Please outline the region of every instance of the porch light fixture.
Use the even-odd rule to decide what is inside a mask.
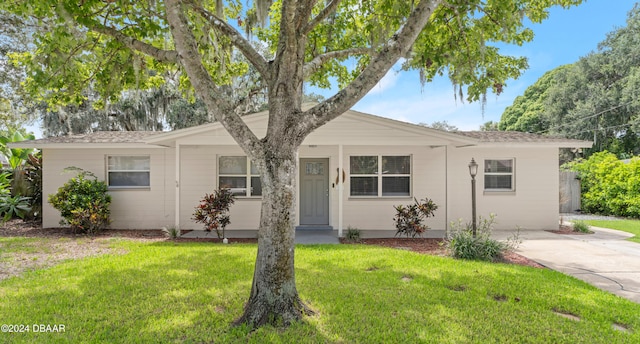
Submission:
[[[477,227],[476,216],[476,182],[475,178],[477,174],[478,170],[478,166],[473,157],[468,165],[471,178],[472,198],[472,232],[474,239],[476,236]]]

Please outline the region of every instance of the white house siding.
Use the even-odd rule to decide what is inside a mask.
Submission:
[[[559,193],[558,147],[521,147],[513,148],[506,144],[502,146],[454,148],[450,150],[448,168],[449,206],[449,217],[452,222],[462,218],[464,222],[471,222],[471,179],[469,173],[468,165],[472,156],[479,165],[477,178],[477,215],[486,218],[492,213],[496,214],[496,229],[514,229],[518,227],[525,229],[557,229],[558,225]],[[501,159],[504,158],[515,158],[515,190],[511,192],[496,192],[484,191],[484,180],[483,163],[485,159]]]
[[[66,167],[73,166],[92,172],[101,180],[106,180],[106,155],[150,155],[150,188],[146,189],[112,190],[108,193],[112,194],[111,213],[111,228],[120,229],[158,229],[164,226],[170,226],[174,224],[175,198],[174,149],[166,149],[43,149],[43,228],[59,227],[61,218],[58,211],[47,202],[48,195],[55,193],[57,189],[70,179],[75,174],[62,172]]]
[[[345,182],[344,203],[344,227],[350,226],[363,230],[394,230],[393,218],[395,213],[394,206],[412,204],[415,198],[419,199],[428,198],[432,199],[440,208],[435,212],[435,216],[427,221],[427,225],[433,229],[444,229],[446,224],[446,200],[445,147],[416,146],[346,146],[344,150],[344,162],[347,178]],[[349,157],[360,155],[410,155],[412,159],[412,167],[411,181],[412,191],[410,197],[375,197],[367,198],[350,196]]]
[[[239,147],[235,146],[181,145],[180,150],[181,169],[180,174],[180,229],[203,229],[203,225],[195,222],[191,219],[195,210],[203,196],[211,193],[218,188],[217,156],[244,156],[245,154]],[[231,224],[225,229],[232,230],[236,229],[245,230],[257,230],[259,223],[261,198],[237,198],[230,212]]]

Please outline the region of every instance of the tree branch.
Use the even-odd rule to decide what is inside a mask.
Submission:
[[[314,130],[348,110],[374,87],[397,61],[408,52],[420,33],[427,24],[432,14],[439,5],[442,0],[422,0],[413,10],[405,23],[387,42],[362,72],[346,87],[327,100],[302,113],[304,119],[300,121],[298,126],[299,134],[305,136]]]
[[[113,28],[97,23],[95,23],[88,27],[95,31],[112,37],[130,49],[146,54],[161,62],[170,63],[178,63],[178,53],[174,50],[163,50],[129,36],[128,36]]]
[[[229,39],[234,46],[239,49],[241,53],[245,56],[261,75],[265,79],[269,79],[269,65],[262,55],[257,52],[248,40],[243,37],[237,30],[230,25],[191,0],[187,0],[186,3],[211,25],[218,30]]]
[[[303,28],[302,32],[305,36],[310,32],[325,19],[336,10],[341,0],[333,0],[328,4],[327,4],[325,8],[317,15]]]
[[[184,68],[194,89],[206,105],[208,110],[218,122],[220,122],[247,154],[256,156],[261,147],[259,140],[240,117],[233,110],[233,105],[219,96],[221,92],[202,63],[202,58],[199,53],[196,40],[189,27],[188,21],[180,6],[181,0],[166,0],[166,14],[179,56],[179,61]]]
[[[306,79],[312,74],[322,67],[323,64],[332,59],[342,58],[346,58],[355,55],[361,55],[366,54],[372,52],[371,48],[362,47],[358,48],[352,48],[338,51],[334,51],[319,55],[315,57],[304,66],[304,78]]]

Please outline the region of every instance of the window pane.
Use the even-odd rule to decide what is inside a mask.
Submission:
[[[262,189],[260,177],[251,177],[251,196],[261,196],[262,194]]]
[[[147,156],[108,156],[108,170],[125,170],[150,171],[150,158]]]
[[[512,166],[513,160],[509,159],[507,160],[485,160],[485,167],[484,172],[495,173],[511,173],[512,171]]]
[[[247,158],[243,156],[224,156],[219,158],[219,174],[247,174]]]
[[[377,177],[350,177],[350,192],[351,196],[378,196],[378,184]]]
[[[242,196],[246,196],[246,177],[228,177],[221,176],[219,179],[219,188],[229,189],[233,195]]]
[[[382,156],[382,174],[410,174],[410,156]]]
[[[410,196],[410,177],[383,177],[382,182],[382,196]]]
[[[350,156],[350,174],[378,174],[378,156]]]
[[[146,187],[150,186],[150,172],[109,172],[109,186],[114,187]]]
[[[485,175],[484,177],[485,185],[485,189],[503,189],[512,190],[512,175]]]
[[[250,165],[251,175],[259,175],[259,172],[253,162],[251,162]]]

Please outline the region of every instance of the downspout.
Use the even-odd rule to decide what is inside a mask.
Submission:
[[[181,168],[180,159],[180,144],[176,141],[175,152],[175,217],[174,224],[176,229],[180,231],[180,172]]]
[[[445,208],[446,206],[445,215],[445,233],[447,233],[449,223],[450,209],[449,205],[448,176],[448,157],[449,145],[445,145]]]
[[[343,191],[344,187],[343,185],[343,181],[340,177],[343,172],[343,145],[339,143],[338,148],[339,152],[338,161],[338,193],[338,236],[341,237],[343,236]]]

